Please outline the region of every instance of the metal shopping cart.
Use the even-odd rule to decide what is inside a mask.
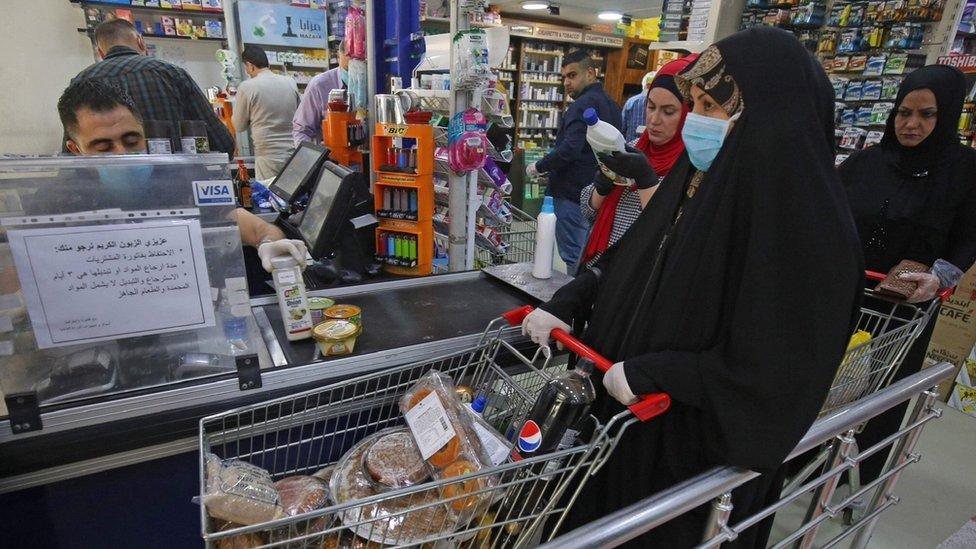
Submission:
[[[475,267],[479,269],[497,265],[532,262],[534,258],[537,223],[535,219],[525,212],[511,205],[509,207],[512,213],[512,221],[508,227],[498,229],[497,233],[504,245],[504,249],[500,250],[486,246],[476,245]]]
[[[666,394],[650,395],[602,425],[591,415],[586,418],[588,436],[573,447],[521,460],[515,454],[500,465],[448,480],[434,481],[347,501],[298,515],[246,526],[222,525],[208,515],[206,505],[201,505],[202,535],[208,547],[243,539],[263,547],[349,547],[420,546],[441,541],[451,548],[520,547],[543,534],[554,535],[590,473],[603,465],[626,429],[638,420],[646,421],[665,412],[671,403]],[[532,308],[526,307],[507,313],[489,324],[477,345],[462,352],[369,375],[303,393],[232,410],[200,420],[200,494],[208,494],[207,455],[212,454],[223,460],[240,460],[268,471],[275,481],[294,475],[311,475],[333,465],[367,437],[383,429],[403,425],[397,402],[416,381],[433,369],[451,377],[455,384],[478,388],[489,397],[482,417],[500,434],[516,433],[554,370],[548,348],[541,348],[530,358],[502,338],[507,326],[517,326]],[[573,352],[594,362],[604,372],[613,365],[562,330],[554,330],[553,337]],[[451,497],[445,486],[461,483],[482,488]],[[456,513],[458,501],[468,501],[477,498],[476,512]]]
[[[854,335],[838,369],[824,405],[820,413],[820,417],[885,388],[890,384],[910,347],[915,343],[938,308],[953,292],[948,288],[928,304],[913,304],[887,297],[872,290],[865,290],[864,299]],[[830,454],[830,442],[798,473],[788,481],[783,491],[784,495],[792,493],[824,466]],[[860,488],[858,470],[856,466],[850,472],[849,480],[852,493]],[[860,507],[856,505],[845,509],[845,521],[852,522]],[[879,282],[885,278],[885,274],[867,271],[866,279]]]

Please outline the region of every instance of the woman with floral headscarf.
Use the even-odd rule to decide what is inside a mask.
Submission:
[[[689,159],[675,165],[635,224],[599,261],[526,318],[522,330],[539,343],[546,343],[553,328],[569,329],[573,320],[589,321],[580,338],[616,364],[604,377],[593,412],[606,422],[643,394],[663,391],[673,398],[670,411],[648,423],[630,426],[596,478],[589,480],[570,514],[570,526],[579,525],[665,489],[715,466],[735,466],[756,471],[763,475],[733,491],[731,526],[777,499],[782,482],[783,461],[818,415],[851,333],[862,287],[863,272],[857,235],[833,161],[833,91],[822,69],[791,33],[767,28],[742,31],[707,48],[695,63],[675,78],[682,93],[693,105],[682,132]],[[709,508],[704,505],[634,541],[640,547],[690,547],[700,542]],[[625,177],[638,177],[651,169],[642,154],[618,153],[601,159],[611,170]],[[763,545],[769,529],[754,528],[741,533],[731,546],[748,547]]]

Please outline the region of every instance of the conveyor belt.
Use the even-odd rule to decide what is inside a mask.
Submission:
[[[506,285],[483,276],[459,279],[452,277],[433,277],[423,286],[403,287],[396,284],[366,293],[350,293],[332,297],[327,290],[321,293],[343,303],[359,306],[363,311],[364,332],[357,340],[355,354],[365,354],[482,332],[490,320],[498,317],[501,313],[526,304],[530,299]],[[314,340],[287,342],[277,304],[262,305],[269,319],[289,364],[304,364],[312,361],[315,349]],[[348,291],[356,288],[344,288]]]

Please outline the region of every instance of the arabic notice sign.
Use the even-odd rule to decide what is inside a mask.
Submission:
[[[13,230],[7,232],[38,347],[46,348],[214,326],[214,313],[199,219],[57,228]]]
[[[248,43],[324,49],[327,45],[326,10],[292,6],[285,4],[272,4],[261,2],[243,0],[237,3],[242,41]]]

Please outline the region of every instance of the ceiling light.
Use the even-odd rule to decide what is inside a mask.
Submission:
[[[541,10],[549,8],[549,1],[523,1],[521,5],[522,9],[527,10]]]
[[[622,12],[614,11],[602,11],[598,13],[598,18],[601,20],[612,21],[616,21],[620,20],[623,16]]]

